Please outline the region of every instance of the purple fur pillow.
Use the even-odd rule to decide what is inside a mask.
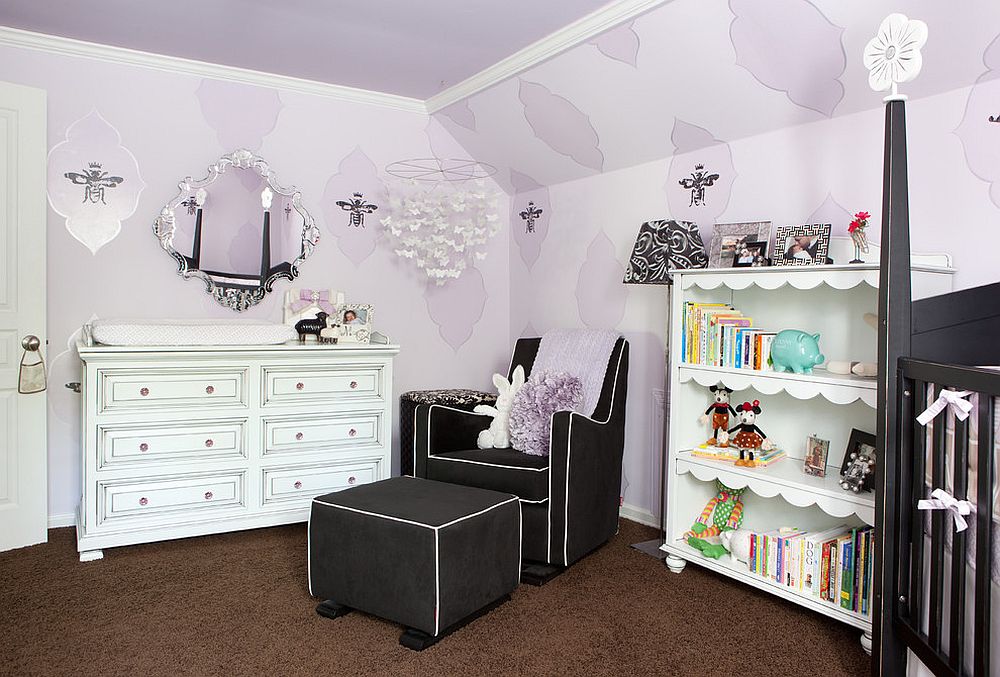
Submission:
[[[552,414],[558,411],[577,409],[583,400],[582,384],[579,378],[560,372],[545,372],[540,374],[532,374],[514,397],[510,413],[510,437],[512,447],[527,454],[545,456],[549,455],[549,442]]]

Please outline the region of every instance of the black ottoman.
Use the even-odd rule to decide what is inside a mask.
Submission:
[[[514,495],[411,477],[397,477],[321,496],[312,501],[308,532],[308,563],[310,594],[328,600],[317,607],[319,614],[334,618],[356,609],[408,626],[399,643],[418,651],[505,601],[519,583],[521,522],[519,501]]]
[[[466,389],[441,389],[433,390],[407,391],[400,396],[399,418],[400,424],[400,475],[413,475],[413,453],[414,415],[416,407],[420,404],[440,404],[471,412],[477,404],[495,404],[498,394]]]

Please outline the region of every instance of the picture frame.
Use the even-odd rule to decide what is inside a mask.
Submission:
[[[733,261],[733,267],[739,268],[746,267],[764,267],[769,265],[767,255],[768,241],[748,241],[738,245]]]
[[[805,474],[817,477],[826,477],[826,464],[829,452],[830,442],[811,434],[807,439],[806,453],[803,467]]]
[[[756,222],[747,222],[715,224],[709,250],[708,268],[732,268],[737,247],[742,243],[751,242],[769,241],[772,225],[770,221],[758,221]]]
[[[325,312],[331,317],[335,315],[340,306],[344,304],[344,293],[333,289],[319,289],[291,288],[286,290],[283,302],[283,323],[287,325],[293,325],[301,320],[315,318],[318,312]]]
[[[826,265],[829,250],[831,230],[831,224],[806,224],[782,226],[777,228],[772,259],[772,265],[779,266],[797,266]]]
[[[372,304],[344,303],[338,307],[336,315],[328,321],[328,325],[335,330],[334,333],[339,343],[370,343],[374,317],[374,308]]]
[[[852,453],[867,447],[866,451],[870,452],[872,458],[876,459],[877,464],[876,443],[876,435],[857,429],[852,429],[851,433],[841,466],[841,476],[845,475],[851,462],[850,458]],[[862,483],[862,491],[874,491],[875,473],[871,472],[864,479]]]

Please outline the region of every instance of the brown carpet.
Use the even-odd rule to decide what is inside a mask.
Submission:
[[[680,576],[669,573],[662,562],[629,548],[630,543],[655,538],[654,530],[624,520],[618,537],[544,587],[520,586],[510,601],[420,654],[398,646],[400,626],[355,612],[335,621],[317,616],[307,589],[304,524],[107,550],[103,561],[79,563],[72,528],[49,531],[50,543],[0,554],[0,673],[7,675],[121,674],[138,675],[484,675],[489,674],[592,675],[863,675],[871,670],[855,630],[690,564]]]

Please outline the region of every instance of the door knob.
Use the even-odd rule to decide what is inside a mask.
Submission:
[[[40,348],[41,344],[40,340],[37,336],[33,335],[26,335],[22,340],[22,347],[27,351],[36,351]]]

